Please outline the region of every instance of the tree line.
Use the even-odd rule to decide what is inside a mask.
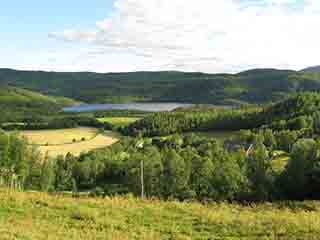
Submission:
[[[10,131],[17,130],[34,130],[55,129],[60,129],[82,127],[93,127],[108,130],[112,130],[113,128],[112,124],[105,122],[99,122],[95,117],[83,116],[71,115],[69,116],[53,117],[48,119],[44,118],[35,118],[27,119],[22,123],[4,123],[0,124],[0,127],[4,130]]]

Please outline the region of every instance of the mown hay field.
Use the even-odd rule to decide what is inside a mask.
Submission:
[[[73,240],[84,239],[88,240],[99,239],[125,240],[129,239],[144,240],[174,239],[176,240],[231,239],[319,239],[320,229],[320,202],[267,203],[248,206],[226,203],[214,203],[206,205],[198,203],[182,203],[173,201],[145,200],[137,199],[131,196],[107,198],[74,198],[43,193],[34,193],[13,192],[3,189],[0,192],[0,234],[2,240],[21,239],[53,239],[57,240],[64,239]]]
[[[47,154],[50,156],[55,157],[59,155],[65,155],[69,152],[76,156],[83,152],[88,152],[88,151],[112,145],[113,144],[118,141],[118,140],[115,134],[111,132],[99,133],[97,129],[93,128],[85,128],[80,128],[67,129],[51,130],[43,130],[21,131],[20,134],[26,138],[31,144],[36,145],[42,154]]]
[[[89,140],[93,138],[98,135],[98,130],[95,128],[80,127],[78,128],[63,129],[51,130],[32,130],[22,131],[20,132],[22,136],[26,137],[30,143],[37,145],[53,145],[73,143],[74,140],[79,141],[83,138],[85,138],[85,140]]]
[[[103,122],[107,122],[115,126],[126,126],[141,119],[142,118],[130,117],[107,117],[103,118],[98,118],[99,121]]]

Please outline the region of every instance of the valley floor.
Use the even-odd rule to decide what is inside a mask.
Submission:
[[[300,202],[265,204],[246,206],[235,204],[219,203],[207,205],[192,203],[167,202],[155,200],[141,200],[133,197],[93,198],[75,198],[32,192],[27,193],[10,191],[3,188],[0,192],[0,235],[2,240],[17,239],[69,239],[110,239],[114,240],[137,239],[215,239],[318,239],[320,232],[320,202]]]

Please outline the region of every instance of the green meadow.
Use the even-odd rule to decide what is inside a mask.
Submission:
[[[146,240],[169,239],[186,240],[193,239],[197,240],[210,239],[317,239],[320,233],[320,202],[299,202],[254,204],[246,205],[223,203],[201,204],[202,203],[151,200],[141,200],[131,196],[98,198],[88,197],[74,198],[67,196],[33,192],[22,193],[1,189],[0,194],[0,227],[1,239],[6,240],[17,239],[21,240],[46,239],[66,239],[71,240],[85,239],[89,240],[98,239],[122,240],[129,239]]]
[[[105,123],[109,123],[117,127],[122,126],[127,126],[132,123],[137,121],[141,118],[133,117],[106,117],[102,118],[98,118],[99,121]]]

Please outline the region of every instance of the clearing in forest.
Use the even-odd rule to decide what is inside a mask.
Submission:
[[[99,118],[97,119],[101,122],[107,122],[115,126],[126,126],[130,124],[139,120],[140,120],[140,118],[132,117],[107,117],[103,118]]]

